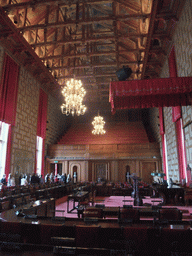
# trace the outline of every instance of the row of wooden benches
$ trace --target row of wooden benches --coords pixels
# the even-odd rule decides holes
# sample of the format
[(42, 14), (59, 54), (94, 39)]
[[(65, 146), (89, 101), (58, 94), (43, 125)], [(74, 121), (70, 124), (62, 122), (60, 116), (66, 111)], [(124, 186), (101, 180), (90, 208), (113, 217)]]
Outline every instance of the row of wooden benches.
[(9, 188), (8, 187), (1, 198), (0, 196), (0, 212), (5, 211), (21, 205), (27, 204), (32, 201), (43, 199), (54, 198), (59, 198), (68, 194), (74, 189), (73, 186), (61, 184), (49, 184), (45, 185), (39, 186), (41, 185), (33, 186), (26, 186), (28, 187), (21, 186)]

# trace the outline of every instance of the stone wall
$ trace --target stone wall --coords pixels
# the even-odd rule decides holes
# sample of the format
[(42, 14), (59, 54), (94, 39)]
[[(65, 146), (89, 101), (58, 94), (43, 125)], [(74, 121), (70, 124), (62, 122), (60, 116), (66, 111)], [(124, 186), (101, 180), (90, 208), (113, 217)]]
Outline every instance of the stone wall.
[(47, 119), (48, 123), (47, 124), (46, 141), (46, 145), (49, 145), (57, 143), (57, 142), (65, 130), (68, 124), (68, 118), (64, 115), (61, 112), (61, 111), (60, 107), (61, 103), (50, 95), (49, 94), (48, 101), (48, 106)]
[[(192, 35), (191, 31), (192, 29), (192, 25), (191, 21), (192, 17), (192, 3), (190, 0), (186, 0), (186, 3), (183, 10), (175, 31), (173, 38), (173, 44), (175, 47), (177, 67), (178, 77), (192, 76), (192, 43), (191, 45)], [(176, 136), (175, 125), (172, 121), (172, 109), (167, 107), (164, 110), (164, 114), (165, 130), (167, 146), (167, 154), (168, 166), (169, 178), (171, 178), (175, 181), (179, 181), (179, 175), (178, 156), (176, 140)], [(185, 128), (184, 129), (187, 160), (187, 164), (191, 164), (192, 168), (192, 126), (190, 125)], [(186, 107), (182, 107), (183, 126), (185, 127), (192, 119), (192, 109), (190, 105)], [(165, 63), (160, 76), (164, 78), (169, 77), (168, 58)]]
[[(36, 80), (22, 67), (20, 67), (19, 81), (17, 102), (16, 117), (16, 123), (13, 128), (12, 141), (12, 149), (11, 168), (11, 172), (14, 173), (18, 170), (18, 173), (32, 173), (34, 169), (35, 165), (36, 138), (37, 126), (38, 105), (39, 99), (39, 86), (40, 86)], [(30, 164), (27, 163), (30, 162)]]
[[(177, 63), (178, 76), (182, 77), (183, 76), (192, 76), (192, 24), (191, 19), (192, 21), (192, 4), (191, 0), (187, 0), (183, 11), (183, 15), (181, 17), (174, 36), (174, 40), (175, 48)], [(186, 148), (187, 164), (189, 164), (191, 168), (192, 166), (192, 124), (188, 125), (192, 120), (192, 108), (191, 106), (182, 107), (183, 126), (184, 128), (185, 142)]]
[(184, 135), (185, 140), (186, 152), (187, 164), (189, 164), (192, 169), (192, 122), (191, 124), (192, 118), (192, 111), (191, 106), (185, 106), (187, 107), (182, 107), (182, 115), (183, 119)]
[(152, 127), (154, 136), (155, 137), (155, 141), (158, 143), (161, 143), (160, 129), (159, 126), (159, 109), (157, 108), (151, 108), (149, 112), (149, 114), (150, 126)]
[(192, 42), (191, 44), (192, 36), (192, 21), (191, 23), (192, 17), (192, 4), (191, 0), (186, 0), (186, 2), (180, 18), (173, 38), (173, 43), (174, 41), (176, 55), (177, 65), (178, 76), (183, 77), (188, 76), (192, 76)]
[[(20, 173), (26, 173), (30, 174), (33, 173), (35, 166), (36, 138), (37, 130), (37, 121), (39, 101), (39, 89), (43, 86), (37, 81), (39, 80), (35, 78), (21, 65), (20, 68), (18, 83), (18, 94), (17, 98), (16, 119), (16, 123), (14, 127), (12, 127), (12, 136), (11, 161), (10, 172), (13, 173), (17, 172)], [(47, 128), (45, 146), (45, 157), (47, 154), (47, 149), (48, 145), (56, 142), (59, 136), (64, 132), (66, 125), (66, 117), (61, 114), (60, 106), (60, 102), (48, 94)], [(1, 78), (4, 56), (4, 48), (0, 46), (0, 78)]]

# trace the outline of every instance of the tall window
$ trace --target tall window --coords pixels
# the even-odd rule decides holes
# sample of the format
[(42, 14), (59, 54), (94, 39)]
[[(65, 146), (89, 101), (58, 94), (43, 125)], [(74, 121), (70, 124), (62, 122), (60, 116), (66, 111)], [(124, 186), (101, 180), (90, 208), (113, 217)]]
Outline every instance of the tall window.
[(166, 171), (165, 169), (166, 172), (166, 174), (168, 185), (169, 183), (169, 176), (168, 167), (167, 152), (167, 145), (166, 134), (164, 134), (164, 144), (165, 150), (164, 148), (165, 151), (164, 153), (165, 155), (164, 159), (165, 157), (164, 161), (165, 160)]
[(0, 121), (0, 177), (2, 177), (5, 172), (6, 155), (7, 149), (8, 134), (9, 128), (9, 124), (3, 123), (5, 122)]
[(47, 105), (48, 97), (46, 93), (41, 89), (40, 88), (39, 101), (38, 117), (37, 124), (37, 145), (36, 150), (37, 148), (36, 163), (36, 173), (40, 174), (44, 176), (44, 158), (43, 156), (45, 151), (44, 150), (45, 144), (44, 146), (46, 134), (47, 115)]
[(37, 135), (36, 146), (36, 163), (37, 161), (36, 169), (36, 173), (39, 175), (41, 175), (42, 163), (42, 158), (43, 142), (43, 138), (42, 138), (38, 136)]

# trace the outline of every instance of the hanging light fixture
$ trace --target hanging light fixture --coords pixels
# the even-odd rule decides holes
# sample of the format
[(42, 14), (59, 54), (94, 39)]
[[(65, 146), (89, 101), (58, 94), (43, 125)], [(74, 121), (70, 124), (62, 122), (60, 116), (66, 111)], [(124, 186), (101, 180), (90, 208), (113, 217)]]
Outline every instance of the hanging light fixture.
[(103, 120), (103, 116), (102, 118), (98, 113), (98, 116), (94, 117), (94, 121), (92, 123), (94, 127), (94, 130), (91, 132), (95, 135), (99, 135), (100, 134), (102, 135), (106, 133), (105, 129), (104, 131), (104, 127), (105, 121)]
[[(85, 105), (82, 104), (84, 96), (85, 96), (86, 92), (82, 85), (82, 84), (81, 80), (78, 80), (74, 78), (73, 78), (68, 81), (67, 82), (65, 87), (63, 88), (62, 93), (64, 97), (65, 101), (66, 102), (62, 104), (61, 109), (62, 113), (68, 116), (71, 113), (73, 117), (75, 113), (79, 116), (80, 115), (84, 115), (86, 109)], [(74, 69), (75, 71), (76, 53), (76, 45), (75, 43), (74, 51), (75, 55), (74, 60)], [(75, 40), (76, 40), (77, 28), (77, 24), (76, 22)]]
[(65, 103), (62, 104), (61, 109), (62, 113), (68, 116), (71, 113), (73, 117), (75, 113), (79, 116), (80, 115), (84, 115), (86, 109), (85, 105), (82, 104), (83, 98), (85, 96), (86, 92), (84, 88), (83, 89), (81, 80), (72, 79), (68, 81), (67, 80), (66, 86), (63, 88), (62, 93), (65, 99)]

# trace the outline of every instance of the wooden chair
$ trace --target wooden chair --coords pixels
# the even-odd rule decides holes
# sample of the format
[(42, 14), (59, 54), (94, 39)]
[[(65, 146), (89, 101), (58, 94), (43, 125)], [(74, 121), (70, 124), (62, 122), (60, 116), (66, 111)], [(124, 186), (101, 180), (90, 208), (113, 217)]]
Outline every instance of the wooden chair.
[(138, 209), (132, 208), (123, 208), (121, 209), (120, 210), (120, 221), (129, 222), (138, 222), (140, 219), (140, 213)]
[(177, 221), (182, 220), (182, 213), (179, 209), (175, 208), (162, 208), (160, 209), (159, 210), (159, 220), (162, 221)]
[(123, 236), (125, 240), (126, 241), (125, 246), (127, 253), (127, 255), (131, 254), (132, 255), (149, 255), (145, 252), (147, 252), (147, 245), (148, 237), (147, 233), (148, 229), (146, 227), (140, 226), (128, 226), (130, 227), (125, 226), (122, 230)]
[(95, 207), (91, 208), (86, 208), (83, 213), (83, 217), (85, 218), (88, 217), (103, 218), (103, 210), (102, 208), (98, 208)]
[(30, 203), (32, 199), (31, 200), (31, 195), (26, 195), (23, 197), (23, 201), (25, 205), (26, 204)]
[(84, 200), (85, 201), (79, 201), (79, 207), (82, 206), (85, 208), (88, 206), (90, 206), (90, 201), (92, 196), (92, 192), (89, 192), (88, 198), (87, 196)]
[(192, 203), (192, 189), (189, 188), (185, 190), (184, 197), (185, 204), (187, 207), (190, 203), (190, 200)]
[(4, 201), (2, 202), (1, 203), (1, 212), (4, 211), (11, 209), (10, 208), (10, 201)]
[(16, 205), (16, 207), (21, 206), (23, 203), (23, 197), (19, 197), (15, 199), (14, 200), (14, 205)]
[(95, 203), (96, 194), (96, 190), (95, 189), (92, 193), (92, 194), (89, 200), (92, 205), (93, 207)]
[(75, 234), (76, 247), (97, 248), (101, 247), (100, 246), (100, 231), (101, 227), (99, 226), (77, 225), (76, 228), (76, 236)]

